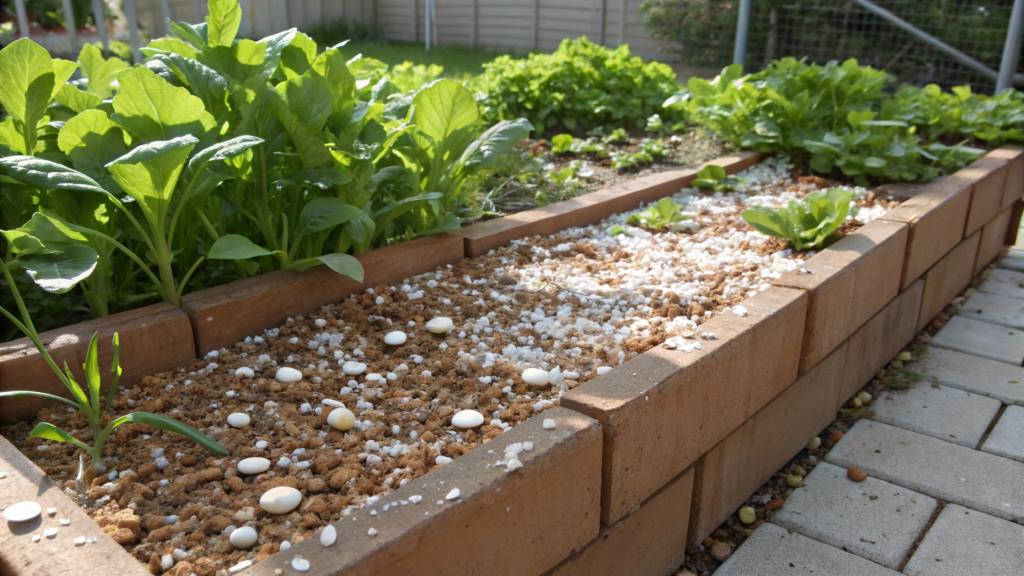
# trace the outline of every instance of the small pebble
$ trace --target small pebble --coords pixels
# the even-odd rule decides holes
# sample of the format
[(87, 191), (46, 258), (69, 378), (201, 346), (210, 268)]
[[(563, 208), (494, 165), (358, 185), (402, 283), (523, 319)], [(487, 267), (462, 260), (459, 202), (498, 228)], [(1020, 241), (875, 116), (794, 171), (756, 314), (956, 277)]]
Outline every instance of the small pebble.
[(352, 376), (359, 375), (365, 372), (367, 368), (367, 365), (363, 363), (355, 361), (346, 361), (342, 366), (342, 370), (344, 374)]
[(367, 533), (368, 537), (373, 537), (377, 536), (379, 532), (376, 528), (370, 527)]
[(426, 328), (430, 333), (439, 335), (446, 334), (454, 328), (454, 323), (450, 317), (434, 317), (426, 323)]
[(752, 506), (744, 506), (740, 508), (738, 514), (739, 520), (745, 525), (753, 524), (756, 520), (756, 513)]
[(324, 527), (320, 534), (320, 542), (323, 547), (328, 547), (334, 545), (337, 539), (337, 532), (334, 526), (329, 524)]
[(455, 500), (461, 497), (461, 491), (457, 488), (452, 488), (446, 495), (445, 499), (449, 501)]
[(788, 474), (786, 480), (788, 486), (792, 488), (796, 488), (802, 485), (803, 481), (803, 477), (795, 474)]
[(249, 475), (259, 474), (267, 471), (270, 467), (271, 463), (269, 459), (261, 457), (249, 457), (238, 462), (237, 469), (240, 474)]
[(57, 508), (53, 507), (48, 507), (50, 508), (47, 508), (46, 512), (48, 516), (53, 517), (55, 516), (57, 512)]
[(407, 335), (402, 331), (392, 331), (387, 333), (384, 337), (384, 344), (391, 346), (399, 346), (404, 344), (407, 340)]
[(339, 407), (333, 409), (328, 415), (326, 420), (329, 426), (340, 431), (347, 431), (352, 429), (355, 424), (355, 416), (353, 412), (344, 407)]
[(286, 486), (278, 486), (268, 490), (262, 494), (259, 501), (260, 507), (269, 513), (274, 514), (284, 514), (292, 511), (299, 505), (302, 499), (302, 495), (300, 491), (294, 488)]
[(872, 402), (873, 398), (872, 394), (866, 391), (861, 391), (863, 392), (858, 393), (857, 397), (861, 402), (864, 405), (870, 404)]
[[(253, 562), (254, 561), (246, 559), (241, 561), (234, 565), (228, 568), (228, 574), (234, 574), (243, 571), (252, 566)], [(281, 573), (279, 568), (278, 570), (277, 574)]]
[(308, 572), (311, 566), (310, 562), (306, 559), (300, 556), (295, 556), (291, 561), (291, 565), (292, 569), (298, 572)]
[(43, 535), (44, 537), (52, 539), (58, 534), (58, 529), (55, 527), (51, 527), (44, 530)]
[(545, 418), (542, 423), (543, 429), (551, 430), (556, 428), (556, 421), (552, 418)]
[(466, 409), (456, 413), (452, 418), (451, 422), (453, 426), (464, 429), (468, 429), (475, 428), (483, 424), (485, 420), (484, 416), (479, 412), (475, 410), (470, 410)]
[(73, 543), (76, 546), (81, 546), (85, 544), (86, 544), (87, 540), (85, 536), (79, 536), (74, 538)]
[(41, 514), (42, 510), (41, 506), (36, 501), (20, 501), (4, 509), (3, 516), (8, 522), (15, 523), (27, 522), (36, 518)]
[(65, 518), (62, 518), (58, 520), (58, 521), (61, 526), (69, 526), (71, 523), (69, 519)]
[(808, 441), (807, 446), (807, 450), (815, 450), (820, 447), (822, 442), (820, 436), (816, 436)]
[(302, 373), (297, 369), (289, 367), (281, 367), (276, 371), (275, 378), (279, 383), (294, 383), (302, 380)]
[(867, 473), (863, 470), (859, 468), (853, 467), (849, 467), (847, 470), (847, 476), (851, 481), (859, 483), (864, 481), (868, 478)]
[(547, 386), (550, 384), (550, 377), (547, 371), (537, 368), (528, 368), (523, 371), (521, 376), (524, 383), (530, 386), (536, 387)]
[(904, 351), (899, 354), (897, 359), (902, 362), (909, 362), (913, 360), (913, 355), (908, 351)]
[(249, 367), (241, 367), (235, 370), (235, 376), (239, 378), (252, 378), (256, 375), (253, 369)]
[(229, 537), (229, 543), (233, 548), (242, 550), (251, 548), (258, 541), (258, 533), (254, 528), (247, 526), (243, 526), (232, 531)]
[(435, 458), (435, 463), (438, 465), (444, 465), (452, 463), (452, 458), (442, 455), (440, 455)]
[(233, 412), (227, 418), (227, 423), (234, 428), (242, 428), (247, 426), (251, 423), (251, 419), (248, 414), (240, 412)]
[(725, 542), (715, 542), (710, 549), (711, 556), (718, 562), (723, 562), (729, 558), (733, 551), (732, 546)]
[(596, 374), (599, 376), (607, 374), (611, 372), (612, 371), (612, 367), (608, 366), (599, 366), (596, 370)]

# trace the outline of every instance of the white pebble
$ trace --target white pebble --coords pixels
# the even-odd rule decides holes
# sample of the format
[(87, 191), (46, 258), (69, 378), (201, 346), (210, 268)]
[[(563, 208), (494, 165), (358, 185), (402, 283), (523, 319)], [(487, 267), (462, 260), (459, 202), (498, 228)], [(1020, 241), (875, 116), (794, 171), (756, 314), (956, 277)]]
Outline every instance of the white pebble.
[(167, 571), (171, 569), (174, 565), (174, 559), (170, 554), (166, 554), (161, 557), (161, 567), (163, 571)]
[(256, 375), (253, 369), (249, 367), (241, 367), (235, 370), (235, 376), (239, 378), (252, 378)]
[(74, 538), (73, 542), (75, 546), (80, 546), (85, 545), (87, 540), (85, 536), (79, 536), (75, 538)]
[(334, 526), (330, 524), (326, 525), (320, 533), (320, 542), (322, 546), (327, 547), (332, 546), (337, 541), (337, 532)]
[(446, 465), (452, 463), (452, 458), (442, 455), (440, 455), (435, 458), (435, 463), (438, 465)]
[(372, 527), (368, 530), (367, 534), (369, 537), (373, 537), (377, 536), (378, 532), (378, 530)]
[(421, 495), (412, 495), (407, 499), (413, 504), (419, 504), (422, 500), (423, 499)]
[(598, 376), (607, 374), (612, 371), (612, 367), (608, 366), (600, 366), (596, 369), (596, 373)]
[(548, 386), (550, 382), (550, 377), (547, 371), (537, 368), (527, 368), (522, 373), (522, 379), (525, 384), (535, 387)]
[(311, 566), (310, 562), (306, 559), (300, 556), (295, 556), (291, 561), (291, 565), (292, 569), (298, 572), (308, 572)]
[(266, 449), (269, 445), (269, 442), (265, 440), (260, 440), (255, 443), (255, 448), (262, 450)]
[(355, 424), (355, 416), (353, 412), (344, 407), (334, 408), (328, 415), (327, 420), (328, 425), (337, 430), (342, 431), (347, 431), (352, 429)]
[(344, 374), (348, 375), (353, 376), (361, 374), (366, 371), (367, 365), (363, 363), (355, 361), (346, 361), (342, 366), (342, 370)]
[(545, 418), (542, 423), (542, 427), (549, 430), (556, 428), (556, 421), (551, 418)]
[(252, 420), (248, 414), (240, 412), (233, 412), (227, 418), (227, 422), (231, 427), (238, 428), (242, 428), (248, 426)]
[(275, 379), (279, 382), (284, 383), (294, 383), (302, 380), (302, 373), (297, 369), (289, 367), (279, 367), (275, 375)]
[(453, 416), (451, 421), (452, 425), (458, 428), (469, 429), (478, 427), (484, 423), (484, 416), (479, 412), (475, 410), (467, 410), (469, 409), (458, 412)]
[(265, 472), (269, 469), (271, 463), (269, 459), (261, 457), (249, 457), (238, 462), (237, 469), (240, 474), (247, 475), (259, 474)]
[(258, 541), (258, 533), (254, 528), (247, 526), (243, 526), (232, 531), (229, 537), (229, 542), (232, 547), (236, 549), (249, 549)]
[(254, 561), (246, 559), (241, 561), (234, 565), (228, 568), (228, 574), (235, 574), (244, 570), (252, 566), (253, 562)]
[(36, 518), (41, 514), (42, 510), (41, 506), (36, 501), (22, 501), (11, 505), (4, 509), (3, 516), (8, 522), (14, 523), (18, 523), (30, 521)]
[(390, 346), (399, 346), (403, 344), (407, 341), (407, 335), (402, 331), (392, 331), (387, 333), (384, 337), (384, 343)]
[(58, 521), (61, 526), (70, 526), (71, 523), (70, 519), (66, 518), (62, 518), (58, 520)]
[(287, 513), (295, 509), (300, 503), (302, 499), (302, 495), (299, 490), (286, 486), (279, 486), (270, 489), (262, 494), (259, 501), (260, 507), (272, 514), (282, 514)]
[(58, 534), (58, 530), (55, 526), (44, 530), (43, 535), (44, 537), (52, 539)]
[(437, 334), (439, 335), (446, 334), (454, 328), (454, 323), (450, 317), (434, 317), (426, 323), (427, 330), (433, 334)]
[(445, 499), (449, 501), (459, 499), (461, 496), (461, 491), (457, 488), (453, 488), (446, 494)]

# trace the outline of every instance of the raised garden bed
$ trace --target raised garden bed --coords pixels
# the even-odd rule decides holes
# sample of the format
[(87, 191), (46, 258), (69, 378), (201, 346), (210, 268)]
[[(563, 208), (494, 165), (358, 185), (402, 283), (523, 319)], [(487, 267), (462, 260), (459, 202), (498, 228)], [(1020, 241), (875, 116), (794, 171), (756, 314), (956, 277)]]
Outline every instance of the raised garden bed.
[[(990, 238), (983, 259), (1011, 225), (1008, 206), (1020, 198), (1024, 183), (1005, 176), (1024, 162), (1020, 152), (999, 150), (977, 166), (925, 187), (896, 211), (864, 210), (864, 218), (881, 217), (806, 260), (735, 222), (740, 206), (732, 196), (678, 195), (683, 206), (700, 207), (696, 233), (610, 235), (608, 228), (622, 219), (555, 233), (555, 216), (545, 212), (510, 217), (515, 224), (496, 245), (537, 232), (555, 235), (539, 241), (523, 241), (391, 287), (380, 286), (305, 317), (180, 370), (146, 380), (123, 395), (119, 402), (149, 403), (214, 433), (236, 451), (229, 460), (206, 459), (192, 447), (161, 436), (162, 454), (137, 430), (118, 435), (113, 459), (133, 453), (135, 473), (114, 483), (126, 491), (107, 503), (136, 500), (145, 548), (138, 552), (159, 567), (177, 546), (146, 541), (168, 521), (144, 503), (164, 497), (225, 503), (231, 514), (195, 506), (172, 523), (197, 528), (199, 546), (222, 553), (228, 536), (220, 533), (245, 501), (255, 509), (259, 483), (288, 482), (276, 470), (255, 481), (231, 477), (237, 458), (261, 453), (254, 443), (265, 435), (274, 464), (289, 452), (288, 477), (301, 485), (306, 497), (288, 529), (265, 523), (266, 514), (256, 512), (261, 537), (255, 553), (229, 552), (214, 565), (189, 556), (176, 560), (181, 567), (223, 568), (243, 558), (257, 560), (252, 573), (293, 570), (296, 555), (310, 561), (313, 573), (473, 572), (485, 561), (507, 573), (581, 572), (617, 554), (608, 551), (649, 532), (651, 544), (637, 561), (656, 574), (679, 564), (686, 540), (697, 541), (746, 497), (743, 486), (729, 492), (714, 474), (737, 474), (745, 465), (738, 442), (726, 443), (782, 398), (804, 398), (787, 390), (814, 381), (835, 391), (810, 413), (830, 415), (860, 383), (827, 378), (841, 357), (847, 374), (873, 374), (902, 334), (883, 327), (917, 325), (929, 293), (937, 301), (978, 268), (980, 237)], [(908, 280), (904, 265), (933, 247), (912, 241), (933, 212), (951, 203), (914, 203), (955, 180), (966, 183), (957, 194), (973, 199), (974, 183), (1003, 172), (999, 211), (964, 236), (972, 201), (963, 202), (957, 225), (944, 228), (954, 247), (928, 264), (921, 281)], [(594, 203), (563, 212), (565, 225), (584, 225), (681, 187), (690, 173), (656, 193), (612, 194), (609, 207)], [(69, 541), (78, 519), (56, 538), (12, 550), (13, 570), (26, 570), (60, 545), (88, 558), (101, 549), (90, 544), (73, 549)], [(360, 414), (356, 431), (343, 434), (323, 427), (314, 407), (320, 398), (341, 400)], [(389, 383), (380, 396), (337, 374), (338, 361), (362, 361)], [(472, 405), (491, 417), (479, 431), (458, 432), (445, 425), (445, 413)], [(768, 451), (794, 454), (822, 423), (810, 417)], [(520, 380), (526, 366), (560, 370), (553, 386), (531, 389)], [(302, 384), (279, 385), (269, 378), (274, 361), (304, 369)], [(314, 480), (330, 471), (341, 486), (362, 487), (359, 494), (320, 494)], [(438, 315), (453, 317), (456, 328), (444, 338), (424, 333), (422, 323)], [(337, 516), (338, 545), (323, 548), (315, 534), (319, 524)], [(254, 406), (249, 428), (227, 429), (226, 414)], [(383, 333), (406, 329), (413, 337), (396, 348), (384, 347)], [(1, 469), (33, 470), (18, 454), (5, 452)], [(44, 465), (57, 478), (68, 480), (67, 454)], [(193, 414), (173, 410), (171, 400), (193, 396)], [(132, 519), (110, 517), (114, 534), (137, 527)], [(517, 350), (488, 367), (486, 351), (496, 355), (511, 343)], [(469, 453), (417, 479), (441, 457)], [(819, 185), (814, 179), (788, 187), (798, 195)], [(260, 369), (253, 381), (234, 376), (240, 367)], [(424, 421), (402, 407), (411, 402), (426, 408)], [(674, 510), (677, 521), (669, 531), (659, 509)], [(20, 487), (28, 479), (8, 472), (6, 482)], [(267, 393), (287, 395), (274, 406), (264, 404)], [(561, 406), (533, 415), (562, 393)], [(830, 325), (822, 319), (839, 308), (842, 320)], [(21, 427), (12, 438), (31, 452)], [(452, 541), (460, 541), (460, 555), (443, 552)], [(717, 273), (722, 264), (734, 264), (735, 275)], [(289, 551), (277, 552), (284, 539), (297, 542)], [(364, 471), (343, 480), (356, 465)], [(101, 482), (93, 496), (107, 496)], [(303, 478), (303, 456), (311, 472)], [(161, 496), (160, 476), (169, 480)], [(764, 164), (751, 172), (771, 172)]]

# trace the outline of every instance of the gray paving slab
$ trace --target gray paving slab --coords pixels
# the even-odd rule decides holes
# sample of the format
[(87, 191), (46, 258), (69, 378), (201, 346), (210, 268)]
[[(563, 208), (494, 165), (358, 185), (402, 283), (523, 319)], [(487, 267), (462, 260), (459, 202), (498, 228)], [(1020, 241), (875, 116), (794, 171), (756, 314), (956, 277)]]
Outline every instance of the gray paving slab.
[(974, 319), (1024, 330), (1024, 299), (1010, 297), (1002, 295), (976, 291), (971, 296), (961, 308), (960, 315)]
[(1014, 521), (1024, 521), (1024, 463), (979, 451), (879, 422), (860, 420), (826, 456), (828, 461), (840, 466), (855, 466), (864, 470), (871, 476), (885, 480), (945, 501), (959, 504)]
[(1024, 368), (948, 349), (932, 347), (927, 349), (918, 359), (906, 365), (906, 369), (909, 373), (920, 376), (922, 382), (931, 382), (959, 388), (994, 398), (1008, 404), (1024, 404)]
[(1024, 273), (997, 267), (991, 273), (987, 279), (978, 286), (978, 290), (989, 293), (998, 294), (1011, 297), (1024, 298)]
[(1004, 412), (983, 445), (982, 450), (995, 454), (1019, 460), (1024, 462), (1024, 408), (1017, 406), (1009, 406)]
[(903, 571), (909, 576), (1007, 576), (1024, 574), (1024, 527), (990, 515), (952, 504), (946, 506), (926, 535)]
[(931, 341), (931, 345), (955, 350), (1019, 366), (1024, 360), (1024, 331), (955, 315), (935, 336)]
[(1019, 272), (1024, 272), (1024, 250), (1016, 248), (1011, 248), (1005, 257), (1001, 259), (997, 262), (997, 267)]
[(715, 576), (899, 576), (896, 572), (855, 555), (787, 530), (774, 524), (766, 523), (759, 527), (729, 559), (715, 572)]
[(858, 555), (890, 568), (897, 569), (927, 525), (939, 503), (933, 498), (875, 478), (859, 483), (847, 479), (847, 469), (822, 462), (807, 477), (804, 485), (791, 493), (784, 507), (773, 516), (772, 522), (838, 548)]
[(885, 390), (870, 406), (870, 417), (876, 420), (973, 448), (977, 446), (988, 427), (997, 414), (1001, 405), (1000, 401), (956, 388), (921, 382), (911, 388), (904, 390)]

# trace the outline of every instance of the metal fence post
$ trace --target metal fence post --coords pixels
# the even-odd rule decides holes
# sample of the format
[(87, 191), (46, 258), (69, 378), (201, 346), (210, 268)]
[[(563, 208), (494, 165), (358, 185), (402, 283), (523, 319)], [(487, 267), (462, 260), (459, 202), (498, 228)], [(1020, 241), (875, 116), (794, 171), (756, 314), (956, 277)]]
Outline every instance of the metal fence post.
[(78, 48), (77, 29), (73, 7), (71, 0), (63, 0), (65, 32), (69, 42), (69, 53), (73, 56)]
[(471, 40), (471, 45), (474, 49), (478, 47), (479, 43), (479, 0), (472, 0), (472, 17)]
[(745, 58), (747, 50), (751, 4), (751, 0), (741, 0), (738, 9), (737, 28), (734, 48), (733, 63), (743, 65), (745, 62)]
[(29, 38), (30, 36), (30, 28), (26, 10), (24, 0), (14, 0), (19, 30), (22, 37)]
[(1010, 18), (1009, 24), (996, 86), (996, 93), (1000, 92), (1013, 87), (1015, 73), (1018, 63), (1021, 49), (1022, 31), (1024, 27), (1024, 0), (1015, 0)]
[(141, 63), (142, 59), (140, 49), (140, 39), (136, 4), (136, 0), (124, 0), (123, 7), (129, 30), (129, 39), (132, 51), (133, 59), (134, 63)]
[[(170, 23), (174, 17), (169, 1), (170, 0), (160, 0), (160, 6), (162, 17), (161, 29), (165, 35), (170, 33)], [(248, 14), (248, 9), (245, 14)]]
[(534, 0), (532, 4), (531, 29), (532, 31), (532, 50), (536, 51), (539, 47), (539, 22), (540, 0)]
[(100, 38), (104, 51), (109, 51), (109, 41), (106, 24), (106, 16), (102, 0), (91, 0), (93, 15), (96, 25), (98, 34)]

